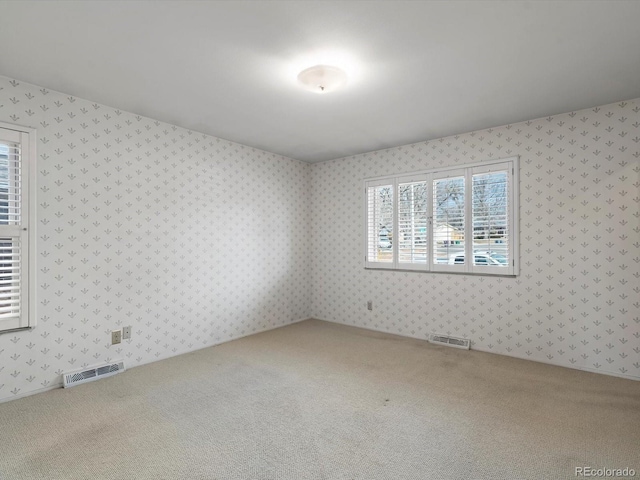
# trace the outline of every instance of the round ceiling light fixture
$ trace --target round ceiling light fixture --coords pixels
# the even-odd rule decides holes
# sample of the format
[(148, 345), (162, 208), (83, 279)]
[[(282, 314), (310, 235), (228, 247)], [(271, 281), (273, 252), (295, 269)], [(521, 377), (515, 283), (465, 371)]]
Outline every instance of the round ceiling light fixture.
[(316, 65), (305, 69), (299, 73), (297, 77), (300, 84), (307, 90), (320, 94), (328, 93), (336, 90), (347, 84), (347, 75), (343, 70), (335, 66), (323, 65)]

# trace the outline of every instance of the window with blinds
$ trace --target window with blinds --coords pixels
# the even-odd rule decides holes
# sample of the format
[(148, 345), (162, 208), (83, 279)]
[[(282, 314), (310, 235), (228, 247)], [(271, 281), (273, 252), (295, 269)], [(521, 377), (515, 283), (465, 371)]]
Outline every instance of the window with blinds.
[(366, 203), (366, 241), (365, 266), (371, 268), (508, 275), (518, 275), (517, 202), (517, 157), (499, 161), (365, 181)]
[(0, 130), (0, 330), (11, 330), (30, 326), (29, 317), (29, 281), (28, 277), (29, 267), (28, 253), (29, 249), (29, 167), (31, 150), (30, 133), (7, 127), (1, 125)]
[(381, 182), (371, 182), (366, 186), (367, 206), (367, 249), (366, 258), (368, 263), (375, 264), (382, 268), (386, 267), (389, 268), (393, 266), (394, 258), (393, 250), (394, 233), (394, 185)]
[[(458, 269), (460, 265), (465, 265), (465, 229), (466, 225), (465, 204), (465, 178), (464, 171), (453, 171), (448, 176), (438, 177), (443, 174), (434, 173), (432, 183), (433, 206), (432, 210), (433, 226), (433, 270), (439, 270)], [(449, 267), (450, 263), (455, 267)]]
[(428, 198), (428, 191), (426, 179), (400, 179), (398, 183), (398, 240), (398, 262), (402, 268), (413, 269), (424, 269), (428, 263), (427, 252), (428, 219), (429, 215)]
[(512, 261), (509, 246), (510, 239), (509, 210), (509, 184), (510, 172), (499, 165), (498, 169), (487, 167), (482, 167), (473, 170), (471, 178), (472, 194), (471, 204), (472, 210), (474, 256), (473, 271), (479, 271), (477, 267), (499, 269), (508, 268)]

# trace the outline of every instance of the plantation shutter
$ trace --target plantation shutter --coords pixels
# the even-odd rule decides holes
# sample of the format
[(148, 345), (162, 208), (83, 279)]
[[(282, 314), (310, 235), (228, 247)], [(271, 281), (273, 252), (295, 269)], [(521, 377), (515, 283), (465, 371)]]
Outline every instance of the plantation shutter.
[(478, 273), (489, 270), (499, 270), (505, 274), (513, 274), (514, 260), (513, 256), (512, 233), (513, 229), (511, 199), (513, 195), (512, 188), (513, 168), (511, 163), (504, 163), (478, 167), (472, 169), (472, 197), (471, 202), (472, 212), (473, 246), (474, 256), (471, 271)]
[(428, 183), (425, 175), (414, 177), (405, 177), (398, 180), (397, 192), (398, 196), (398, 228), (397, 243), (398, 269), (426, 270), (428, 265), (428, 232), (429, 200)]
[(366, 240), (367, 244), (366, 255), (366, 266), (374, 268), (394, 268), (393, 244), (395, 237), (393, 230), (394, 226), (394, 184), (388, 181), (385, 182), (367, 182), (365, 187), (366, 197)]
[(466, 175), (464, 170), (454, 170), (441, 173), (434, 173), (432, 179), (432, 271), (466, 271), (465, 247), (467, 218), (466, 193)]
[(420, 271), (465, 273), (488, 275), (519, 275), (518, 214), (518, 157), (498, 161), (459, 166), (449, 169), (425, 171), (373, 179), (365, 180), (365, 267)]
[(29, 143), (29, 134), (0, 127), (0, 330), (5, 330), (25, 327), (29, 325), (28, 304), (28, 250), (29, 246), (27, 229), (28, 223), (28, 192), (29, 164), (23, 160), (28, 157)]

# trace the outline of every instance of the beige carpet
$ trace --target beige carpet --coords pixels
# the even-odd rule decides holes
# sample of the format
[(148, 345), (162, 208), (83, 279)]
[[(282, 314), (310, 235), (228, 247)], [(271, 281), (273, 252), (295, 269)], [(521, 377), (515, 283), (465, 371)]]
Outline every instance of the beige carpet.
[(640, 479), (640, 383), (488, 354), (431, 345), (425, 342), (312, 320), (127, 371), (123, 374), (66, 390), (57, 390), (0, 405), (0, 479), (266, 479), (388, 480), (405, 479), (571, 479), (576, 466), (633, 468)]

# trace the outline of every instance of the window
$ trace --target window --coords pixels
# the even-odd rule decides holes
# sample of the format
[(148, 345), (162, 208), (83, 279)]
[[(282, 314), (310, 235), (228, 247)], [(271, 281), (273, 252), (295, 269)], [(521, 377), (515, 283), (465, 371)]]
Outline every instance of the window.
[(368, 240), (367, 249), (367, 257), (377, 264), (379, 268), (393, 268), (393, 229), (394, 207), (394, 198), (393, 194), (394, 188), (392, 184), (371, 182), (367, 190), (367, 236)]
[(35, 169), (31, 164), (34, 157), (34, 130), (0, 123), (0, 331), (12, 330), (33, 326), (33, 316), (29, 306), (29, 253), (32, 248), (29, 235), (31, 229), (30, 200), (30, 177)]
[(400, 268), (411, 269), (422, 269), (422, 266), (426, 266), (428, 261), (427, 254), (427, 236), (429, 211), (428, 204), (428, 186), (425, 175), (415, 177), (406, 177), (398, 180), (398, 241), (398, 263)]
[(518, 250), (517, 227), (518, 195), (517, 188), (518, 158), (512, 158), (499, 161), (365, 181), (366, 205), (366, 238), (365, 267), (370, 268), (507, 275), (516, 275), (518, 271)]

